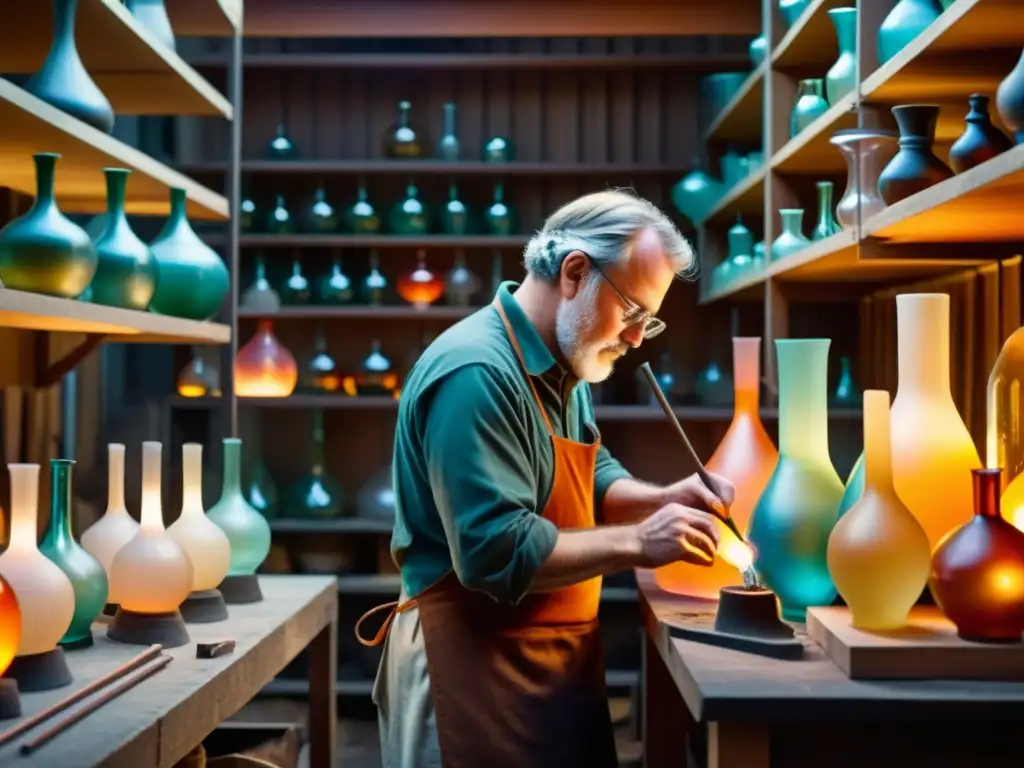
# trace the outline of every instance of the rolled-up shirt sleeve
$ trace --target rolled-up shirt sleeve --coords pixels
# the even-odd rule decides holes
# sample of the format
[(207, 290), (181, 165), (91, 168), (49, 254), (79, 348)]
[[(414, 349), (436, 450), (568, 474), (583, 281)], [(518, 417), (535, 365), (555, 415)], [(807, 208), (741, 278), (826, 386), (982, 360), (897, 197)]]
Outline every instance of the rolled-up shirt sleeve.
[(621, 464), (603, 444), (598, 451), (595, 464), (594, 493), (595, 499), (595, 509), (600, 510), (603, 504), (604, 498), (611, 485), (618, 480), (632, 477), (631, 473), (627, 470)]
[(552, 553), (559, 533), (553, 523), (538, 514), (539, 495), (529, 433), (515, 383), (505, 379), (500, 370), (484, 365), (469, 365), (456, 370), (441, 381), (430, 401), (423, 437), (424, 456), (434, 501), (443, 523), (455, 572), (463, 586), (485, 593), (501, 603), (517, 604), (527, 592), (539, 567)]

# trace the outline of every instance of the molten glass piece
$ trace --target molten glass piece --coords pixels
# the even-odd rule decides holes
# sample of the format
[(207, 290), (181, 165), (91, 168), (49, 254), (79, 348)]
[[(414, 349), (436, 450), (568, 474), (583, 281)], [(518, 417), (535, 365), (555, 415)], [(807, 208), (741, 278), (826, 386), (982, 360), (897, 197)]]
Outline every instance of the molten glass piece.
[(893, 484), (889, 394), (882, 390), (868, 390), (864, 395), (865, 492), (861, 498), (838, 522), (829, 537), (827, 555), (828, 566), (838, 591), (850, 608), (853, 627), (866, 630), (892, 630), (905, 626), (910, 609), (916, 603), (927, 583), (930, 566), (930, 548), (924, 529), (898, 496)]
[(257, 332), (249, 342), (238, 351), (235, 362), (235, 389), (238, 397), (286, 397), (292, 394), (296, 386), (298, 378), (298, 371), (295, 357), (274, 336), (271, 320), (261, 320), (258, 325)]
[(418, 263), (416, 268), (411, 272), (399, 278), (397, 290), (401, 298), (411, 304), (418, 309), (425, 309), (442, 297), (445, 289), (445, 284), (443, 279), (427, 268), (424, 250), (419, 250), (418, 255)]
[(979, 469), (972, 471), (974, 487), (974, 518), (951, 532), (939, 543), (932, 558), (930, 585), (933, 596), (946, 617), (956, 625), (958, 634), (963, 639), (982, 642), (1020, 642), (1024, 628), (1024, 534), (1001, 517), (999, 496), (1001, 469)]
[(22, 625), (21, 614), (17, 599), (12, 588), (2, 576), (0, 576), (0, 676), (6, 671), (15, 657), (20, 641)]
[[(735, 402), (733, 419), (723, 439), (707, 464), (708, 470), (726, 477), (735, 485), (736, 494), (730, 513), (740, 530), (745, 531), (752, 512), (778, 461), (778, 453), (762, 424), (759, 414), (760, 360), (760, 338), (733, 338)], [(719, 559), (709, 568), (679, 563), (655, 569), (656, 583), (665, 591), (709, 599), (717, 599), (722, 588), (736, 583), (736, 568), (743, 572), (750, 563), (751, 551), (719, 520)]]

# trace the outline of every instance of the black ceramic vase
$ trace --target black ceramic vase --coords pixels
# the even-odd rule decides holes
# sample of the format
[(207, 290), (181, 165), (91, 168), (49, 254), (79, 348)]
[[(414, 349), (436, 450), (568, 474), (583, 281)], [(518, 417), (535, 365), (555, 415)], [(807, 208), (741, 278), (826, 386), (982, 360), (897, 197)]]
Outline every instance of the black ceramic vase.
[(54, 14), (54, 38), (48, 54), (42, 66), (25, 85), (25, 90), (42, 100), (84, 122), (108, 134), (113, 130), (114, 114), (110, 103), (89, 75), (80, 58), (75, 41), (75, 16), (79, 0), (53, 0)]
[(953, 176), (953, 172), (932, 151), (939, 110), (937, 105), (916, 104), (893, 107), (892, 111), (899, 128), (898, 151), (879, 176), (879, 193), (887, 205), (891, 205)]
[(999, 85), (996, 96), (996, 103), (998, 112), (1007, 129), (1012, 133), (1015, 143), (1020, 144), (1024, 143), (1024, 52), (1021, 56), (1016, 66)]
[(989, 98), (980, 94), (973, 94), (968, 99), (970, 109), (965, 119), (966, 126), (964, 132), (951, 147), (949, 156), (950, 166), (955, 173), (959, 174), (984, 162), (1010, 149), (1014, 145), (1001, 131), (992, 124), (989, 113)]

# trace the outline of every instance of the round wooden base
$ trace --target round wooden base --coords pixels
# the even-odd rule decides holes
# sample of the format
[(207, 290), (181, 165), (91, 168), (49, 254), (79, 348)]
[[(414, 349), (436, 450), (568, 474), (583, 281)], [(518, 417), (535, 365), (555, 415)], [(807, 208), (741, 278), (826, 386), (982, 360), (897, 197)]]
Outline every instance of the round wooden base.
[(22, 692), (49, 690), (69, 685), (73, 679), (62, 648), (58, 647), (50, 651), (41, 653), (16, 657), (3, 676), (16, 681), (18, 689)]
[(721, 588), (714, 630), (725, 633), (763, 638), (790, 638), (794, 635), (792, 629), (781, 621), (776, 595), (769, 590), (761, 588), (749, 588), (742, 586)]
[(204, 623), (213, 623), (228, 619), (228, 611), (222, 593), (217, 589), (192, 592), (179, 609), (183, 619), (187, 624)]
[(244, 604), (260, 602), (263, 598), (258, 579), (255, 574), (228, 576), (221, 582), (218, 588), (227, 604)]
[(0, 720), (16, 718), (22, 714), (18, 684), (15, 679), (0, 678)]
[(152, 614), (144, 614), (136, 613), (119, 608), (108, 628), (107, 636), (111, 639), (123, 643), (149, 646), (157, 643), (166, 648), (179, 647), (190, 643), (190, 637), (180, 612), (176, 610), (168, 613)]

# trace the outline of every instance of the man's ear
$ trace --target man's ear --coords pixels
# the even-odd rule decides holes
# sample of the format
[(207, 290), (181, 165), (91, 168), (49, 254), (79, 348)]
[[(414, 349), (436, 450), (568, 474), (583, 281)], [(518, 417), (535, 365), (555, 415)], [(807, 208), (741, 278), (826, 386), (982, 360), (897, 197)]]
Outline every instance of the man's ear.
[(586, 256), (580, 250), (574, 250), (567, 255), (563, 261), (560, 272), (560, 292), (565, 299), (574, 299), (589, 272), (589, 262)]

